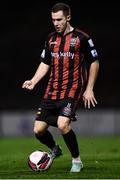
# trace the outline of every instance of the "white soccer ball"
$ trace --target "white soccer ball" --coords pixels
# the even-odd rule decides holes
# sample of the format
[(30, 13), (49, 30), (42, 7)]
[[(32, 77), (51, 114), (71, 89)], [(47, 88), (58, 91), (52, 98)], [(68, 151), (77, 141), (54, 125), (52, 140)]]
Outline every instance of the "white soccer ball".
[(47, 152), (43, 151), (42, 151), (37, 150), (33, 152), (29, 155), (28, 160), (28, 164), (30, 168), (34, 171), (44, 171), (48, 169), (52, 165), (53, 159)]

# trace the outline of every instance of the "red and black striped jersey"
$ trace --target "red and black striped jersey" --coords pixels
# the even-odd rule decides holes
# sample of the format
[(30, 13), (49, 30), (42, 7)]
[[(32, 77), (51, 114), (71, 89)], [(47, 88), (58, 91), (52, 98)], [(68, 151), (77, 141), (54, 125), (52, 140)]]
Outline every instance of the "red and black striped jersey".
[(92, 40), (87, 34), (80, 30), (76, 28), (74, 28), (74, 30), (70, 32), (65, 35), (62, 35), (56, 32), (54, 32), (49, 35), (44, 48), (41, 55), (41, 62), (51, 66), (50, 72), (50, 76), (46, 90), (44, 95), (44, 99), (50, 99), (57, 100), (69, 97), (77, 99), (79, 99), (81, 95), (82, 91), (84, 85), (87, 80), (87, 67), (94, 61), (98, 59), (97, 51), (96, 50)]

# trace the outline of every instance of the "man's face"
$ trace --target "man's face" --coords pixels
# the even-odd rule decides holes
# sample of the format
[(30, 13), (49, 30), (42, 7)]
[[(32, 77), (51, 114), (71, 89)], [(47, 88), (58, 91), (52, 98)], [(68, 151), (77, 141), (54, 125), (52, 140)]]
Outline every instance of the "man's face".
[(63, 11), (59, 11), (55, 13), (51, 12), (53, 13), (51, 13), (53, 25), (54, 25), (55, 29), (58, 33), (63, 33), (61, 32), (65, 31), (66, 27), (67, 27), (67, 23), (68, 19), (63, 13)]

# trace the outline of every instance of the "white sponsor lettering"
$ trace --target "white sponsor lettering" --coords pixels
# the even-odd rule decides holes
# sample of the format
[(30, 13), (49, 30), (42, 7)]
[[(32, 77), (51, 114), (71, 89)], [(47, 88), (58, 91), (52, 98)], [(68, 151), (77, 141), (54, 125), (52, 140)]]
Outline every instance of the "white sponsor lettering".
[(68, 57), (72, 59), (74, 58), (74, 53), (68, 52), (58, 52), (60, 53), (56, 52), (51, 52), (51, 56), (55, 58), (66, 57)]

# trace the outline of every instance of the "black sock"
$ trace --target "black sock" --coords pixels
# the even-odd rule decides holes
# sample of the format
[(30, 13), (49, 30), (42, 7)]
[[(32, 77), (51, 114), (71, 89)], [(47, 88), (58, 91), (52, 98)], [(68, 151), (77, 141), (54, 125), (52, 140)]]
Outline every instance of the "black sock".
[(77, 158), (79, 155), (79, 150), (77, 141), (76, 136), (72, 129), (71, 129), (68, 133), (64, 134), (63, 135), (64, 140), (69, 150), (70, 151), (73, 158)]
[(39, 135), (40, 134), (35, 134), (36, 138), (43, 144), (45, 144), (48, 148), (53, 149), (54, 145), (55, 147), (55, 142), (51, 133), (47, 130), (43, 133), (45, 134)]

